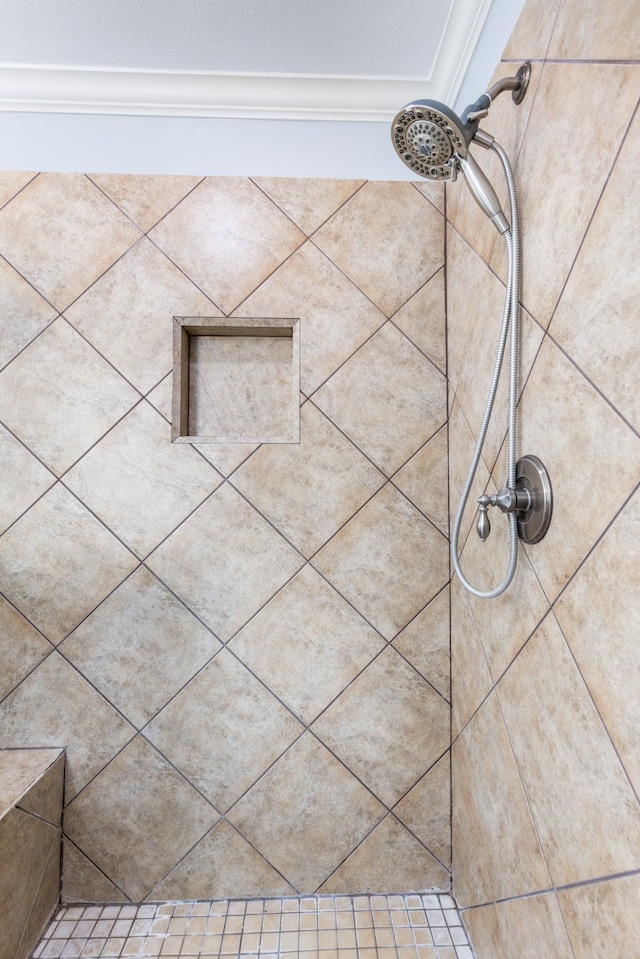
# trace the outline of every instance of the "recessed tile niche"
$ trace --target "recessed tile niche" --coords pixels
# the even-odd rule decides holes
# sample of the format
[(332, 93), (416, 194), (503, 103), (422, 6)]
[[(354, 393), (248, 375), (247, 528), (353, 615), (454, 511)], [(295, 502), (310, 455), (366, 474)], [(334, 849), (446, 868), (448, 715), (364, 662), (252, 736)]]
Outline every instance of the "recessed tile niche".
[(174, 317), (174, 345), (172, 443), (299, 443), (299, 319), (257, 318)]

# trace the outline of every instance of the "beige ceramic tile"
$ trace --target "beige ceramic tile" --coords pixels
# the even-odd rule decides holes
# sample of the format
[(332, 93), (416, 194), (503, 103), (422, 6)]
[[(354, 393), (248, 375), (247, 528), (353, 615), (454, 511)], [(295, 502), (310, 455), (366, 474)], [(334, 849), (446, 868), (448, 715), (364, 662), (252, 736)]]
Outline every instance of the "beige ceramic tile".
[(448, 580), (448, 552), (446, 539), (394, 488), (388, 484), (314, 557), (313, 564), (346, 599), (390, 641), (438, 593)]
[(381, 649), (384, 641), (329, 584), (308, 565), (302, 569), (239, 633), (231, 643), (231, 650), (305, 723), (310, 723), (355, 677)]
[[(524, 392), (519, 411), (520, 449), (538, 456), (548, 470), (554, 494), (553, 514), (549, 531), (540, 543), (526, 548), (530, 560), (549, 600), (554, 599), (634, 488), (640, 471), (640, 444), (637, 438), (557, 348), (547, 339), (544, 343)], [(580, 478), (580, 496), (574, 495), (578, 467)], [(615, 464), (615, 484), (610, 482), (612, 464)]]
[(3, 920), (0, 930), (0, 949), (3, 956), (12, 957), (20, 954), (18, 949), (34, 898), (37, 892), (52, 844), (60, 833), (54, 826), (15, 808), (0, 820), (0, 860), (3, 864), (0, 880), (0, 893), (3, 904)]
[(393, 315), (393, 321), (432, 361), (446, 376), (446, 325), (445, 302), (445, 272), (443, 267)]
[(561, 5), (549, 47), (548, 56), (554, 59), (619, 60), (638, 60), (638, 9), (635, 0), (622, 0), (614, 5), (601, 4), (594, 0), (565, 0)]
[(6, 261), (0, 258), (0, 313), (3, 319), (3, 335), (0, 347), (0, 366), (3, 366), (11, 360), (48, 325), (53, 321), (57, 313)]
[(90, 178), (107, 196), (145, 232), (152, 228), (167, 212), (175, 206), (200, 182), (201, 178), (193, 176), (127, 175), (92, 174)]
[(303, 559), (237, 492), (225, 484), (197, 510), (149, 557), (148, 566), (224, 641), (228, 639), (303, 565)]
[(563, 0), (526, 0), (521, 14), (504, 51), (503, 58), (520, 60), (545, 58), (559, 7)]
[(640, 230), (640, 216), (635, 172), (640, 164), (640, 120), (636, 119), (629, 132), (606, 187), (550, 325), (551, 334), (579, 366), (637, 431), (640, 427), (640, 404), (637, 387), (640, 370), (637, 355), (637, 339), (634, 333), (634, 320), (640, 289), (640, 278), (630, 259)]
[(389, 476), (394, 472), (441, 427), (446, 418), (446, 384), (443, 375), (391, 324), (385, 324), (314, 396), (314, 401), (327, 416)]
[(374, 797), (308, 732), (277, 762), (233, 809), (226, 817), (299, 893), (312, 894), (319, 887), (382, 817), (384, 810)]
[(384, 477), (310, 401), (301, 408), (300, 443), (288, 445), (263, 445), (234, 475), (231, 483), (295, 546), (306, 556), (311, 556), (385, 483)]
[(438, 889), (446, 891), (450, 886), (450, 875), (444, 867), (390, 814), (372, 832), (320, 889), (321, 893), (343, 893), (347, 894), (362, 893), (375, 893), (381, 889)]
[(393, 645), (429, 682), (448, 702), (450, 698), (450, 626), (449, 589), (445, 588), (428, 604), (426, 608), (413, 619), (394, 641)]
[(62, 901), (66, 903), (80, 902), (85, 903), (113, 903), (129, 901), (122, 891), (115, 886), (74, 844), (64, 837), (63, 847)]
[(138, 736), (65, 810), (65, 833), (112, 882), (134, 901), (142, 900), (157, 882), (211, 827), (219, 819), (216, 811), (151, 746)]
[(236, 177), (218, 177), (205, 180), (194, 190), (150, 232), (150, 238), (226, 313), (231, 312), (304, 241), (304, 235), (249, 179)]
[(360, 292), (354, 284), (322, 253), (312, 243), (306, 243), (241, 305), (242, 316), (267, 316), (300, 317), (300, 354), (301, 390), (309, 396), (328, 377), (384, 322), (384, 314)]
[(520, 654), (498, 687), (498, 694), (510, 738), (552, 879), (557, 886), (637, 868), (640, 864), (640, 808), (591, 698), (553, 616), (549, 615)]
[(6, 747), (67, 746), (67, 760), (65, 780), (67, 802), (93, 778), (132, 737), (135, 731), (103, 698), (89, 683), (58, 654), (54, 652), (15, 689), (0, 705), (0, 719), (3, 730), (3, 742)]
[[(3, 464), (3, 470), (0, 474), (0, 531), (4, 531), (14, 521), (44, 492), (54, 484), (56, 477), (48, 470), (10, 433), (0, 425), (0, 459)], [(20, 476), (20, 482), (16, 483), (15, 478)]]
[(219, 641), (147, 570), (141, 566), (93, 612), (61, 645), (60, 650), (86, 678), (137, 727), (143, 726), (201, 669), (220, 647)]
[(640, 876), (634, 875), (560, 891), (558, 897), (564, 920), (571, 942), (575, 959), (589, 959), (593, 956), (631, 956), (638, 948), (638, 917), (640, 913)]
[(148, 898), (153, 901), (164, 900), (220, 899), (243, 897), (274, 897), (294, 895), (295, 891), (241, 835), (222, 819), (151, 892)]
[(2, 171), (0, 174), (0, 205), (3, 206), (32, 180), (36, 174), (32, 172), (14, 171)]
[(65, 477), (65, 484), (128, 546), (141, 557), (146, 556), (222, 482), (220, 474), (187, 444), (171, 444), (169, 424), (144, 400), (79, 461)]
[[(449, 445), (449, 487), (450, 531), (453, 536), (453, 528), (474, 455), (476, 440), (460, 405), (456, 399), (452, 404), (448, 423)], [(476, 535), (477, 509), (476, 503), (479, 496), (485, 492), (490, 482), (490, 475), (483, 457), (481, 455), (461, 521), (458, 539), (458, 554), (462, 555), (467, 538)], [(467, 568), (463, 565), (463, 571)]]
[(113, 589), (134, 569), (138, 562), (80, 502), (58, 484), (40, 500), (0, 538), (0, 560), (6, 568), (3, 587), (6, 596), (51, 642), (58, 643)]
[(145, 393), (157, 384), (172, 368), (173, 315), (208, 316), (218, 315), (218, 311), (212, 302), (148, 240), (143, 239), (130, 250), (71, 306), (65, 312), (65, 316), (136, 388)]
[(495, 695), (491, 695), (476, 714), (452, 746), (453, 841), (453, 862), (454, 888), (458, 905), (464, 907), (548, 888), (550, 881)]
[(58, 831), (52, 841), (47, 859), (21, 940), (18, 956), (27, 956), (31, 954), (58, 905), (60, 897), (60, 891), (61, 845)]
[(636, 581), (639, 566), (640, 498), (637, 494), (625, 509), (565, 590), (554, 608), (559, 623), (636, 791), (640, 792), (640, 756), (638, 752), (638, 730), (640, 726), (640, 704), (637, 692), (640, 687), (640, 667), (636, 653), (636, 639), (640, 625), (637, 598), (632, 586)]
[(447, 430), (443, 426), (393, 477), (393, 482), (439, 529), (447, 537), (449, 530), (448, 471), (448, 441)]
[(452, 732), (454, 737), (459, 733), (492, 688), (493, 683), (482, 644), (469, 609), (468, 595), (455, 576), (451, 588), (451, 665), (452, 687)]
[[(523, 237), (522, 298), (525, 308), (544, 326), (548, 325), (621, 143), (637, 99), (637, 71), (635, 67), (609, 64), (548, 64), (544, 67), (517, 167)], [(607, 116), (607, 124), (594, 124), (593, 117)], [(549, 170), (568, 171), (568, 175), (550, 175)]]
[(27, 812), (32, 812), (53, 823), (57, 822), (50, 814), (49, 803), (41, 808), (35, 797), (36, 785), (45, 780), (45, 786), (50, 781), (46, 776), (47, 771), (51, 772), (54, 765), (61, 755), (61, 749), (0, 749), (0, 817), (13, 805), (19, 805)]
[(4, 599), (0, 597), (0, 659), (3, 665), (0, 675), (0, 699), (4, 698), (29, 672), (51, 652), (52, 645), (37, 631)]
[(0, 212), (0, 251), (19, 272), (57, 309), (63, 310), (122, 255), (142, 234), (85, 176), (74, 174), (40, 174)]
[(6, 426), (59, 476), (130, 409), (139, 396), (112, 367), (63, 320), (59, 319), (47, 329), (0, 374), (0, 415)]
[(219, 810), (225, 811), (241, 796), (303, 731), (303, 727), (247, 669), (224, 649), (176, 696), (145, 730), (145, 735)]
[(510, 900), (464, 911), (463, 917), (477, 955), (506, 959), (516, 956), (520, 959), (538, 959), (542, 956), (558, 959), (573, 959), (573, 954), (555, 894), (549, 894)]
[(507, 959), (502, 948), (502, 944), (495, 911), (495, 905), (492, 903), (468, 909), (461, 910), (461, 916), (476, 956), (485, 954), (493, 959)]
[(441, 214), (408, 183), (369, 182), (314, 235), (314, 241), (388, 317), (394, 312), (443, 265), (443, 219)]
[(64, 782), (65, 755), (64, 750), (36, 749), (28, 751), (41, 757), (41, 768), (38, 776), (34, 778), (32, 784), (26, 793), (19, 799), (18, 807), (56, 826), (61, 825)]
[[(394, 813), (447, 869), (451, 870), (451, 782), (450, 753), (448, 752), (433, 766), (399, 803), (394, 809)], [(403, 888), (422, 888), (428, 886), (428, 882), (412, 886), (408, 885)], [(400, 886), (390, 887), (386, 888), (401, 888)]]
[(445, 191), (444, 184), (435, 182), (429, 179), (417, 181), (412, 181), (412, 186), (416, 189), (434, 205), (443, 215), (445, 211)]
[(395, 804), (440, 757), (447, 749), (449, 742), (450, 709), (448, 703), (426, 683), (419, 673), (391, 648), (381, 653), (312, 726), (314, 732), (368, 788), (388, 806)]
[(365, 180), (341, 180), (294, 178), (261, 178), (253, 178), (255, 183), (309, 236), (365, 184)]

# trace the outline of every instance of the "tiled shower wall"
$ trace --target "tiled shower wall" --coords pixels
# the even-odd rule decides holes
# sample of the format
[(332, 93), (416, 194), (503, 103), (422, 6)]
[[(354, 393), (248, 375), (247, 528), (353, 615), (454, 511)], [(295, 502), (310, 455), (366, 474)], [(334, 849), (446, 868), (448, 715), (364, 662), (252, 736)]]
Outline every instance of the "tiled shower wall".
[[(65, 745), (67, 750), (62, 899), (92, 901), (269, 896), (316, 892), (402, 891), (450, 887), (450, 704), (443, 195), (441, 189), (389, 183), (61, 175), (1, 174), (0, 179), (0, 445), (2, 449), (0, 565), (1, 746)], [(300, 444), (173, 446), (170, 441), (172, 316), (300, 317), (301, 336)]]
[[(525, 58), (533, 60), (532, 84), (520, 107), (503, 94), (483, 124), (514, 157), (523, 231), (523, 343), (518, 424), (520, 453), (536, 453), (548, 467), (555, 494), (553, 522), (544, 542), (521, 549), (516, 579), (506, 595), (490, 602), (471, 598), (455, 585), (452, 600), (454, 891), (480, 959), (573, 959), (638, 955), (640, 936), (640, 708), (638, 571), (640, 567), (640, 411), (638, 334), (640, 202), (637, 174), (640, 162), (638, 3), (529, 0), (495, 76), (509, 76)], [(450, 439), (452, 506), (458, 497), (481, 416), (500, 321), (505, 271), (503, 243), (463, 187), (447, 187), (447, 247), (449, 364), (452, 399)], [(463, 554), (463, 569), (480, 588), (498, 584), (506, 567), (505, 524), (499, 518), (485, 547), (472, 531)], [(504, 400), (490, 433), (476, 490), (504, 482)], [(499, 165), (484, 152), (478, 159), (499, 183)]]

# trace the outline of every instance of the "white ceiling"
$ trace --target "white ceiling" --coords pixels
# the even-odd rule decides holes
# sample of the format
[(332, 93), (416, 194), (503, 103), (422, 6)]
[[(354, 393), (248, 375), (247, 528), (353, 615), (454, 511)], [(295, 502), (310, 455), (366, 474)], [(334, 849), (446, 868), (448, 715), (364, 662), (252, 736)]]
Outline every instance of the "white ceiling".
[[(352, 151), (346, 140), (365, 143), (408, 101), (417, 97), (438, 99), (453, 105), (469, 84), (480, 84), (467, 99), (473, 99), (485, 86), (524, 0), (142, 0), (2, 0), (0, 15), (0, 136), (9, 147), (4, 163), (0, 147), (0, 169), (13, 155), (29, 168), (74, 169), (91, 159), (90, 142), (102, 143), (94, 164), (83, 168), (97, 170), (106, 164), (134, 172), (193, 172), (184, 150), (185, 141), (203, 146), (209, 161), (198, 172), (239, 172), (237, 144), (259, 143), (259, 157), (267, 175), (320, 175), (299, 143), (336, 141), (336, 149), (322, 149), (321, 171), (331, 176), (349, 175), (330, 159)], [(177, 156), (166, 148), (178, 135), (182, 144)], [(66, 160), (61, 157), (61, 137), (66, 143)], [(141, 159), (153, 143), (153, 156)], [(268, 147), (272, 140), (289, 148)], [(28, 145), (24, 158), (17, 148)]]

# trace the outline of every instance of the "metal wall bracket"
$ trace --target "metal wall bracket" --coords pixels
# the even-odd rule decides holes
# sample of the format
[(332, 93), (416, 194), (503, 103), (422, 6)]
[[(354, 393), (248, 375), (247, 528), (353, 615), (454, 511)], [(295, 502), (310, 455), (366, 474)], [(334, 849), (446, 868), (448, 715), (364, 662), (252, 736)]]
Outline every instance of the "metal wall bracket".
[(516, 463), (516, 490), (523, 490), (528, 492), (530, 497), (530, 507), (517, 511), (517, 524), (519, 537), (524, 543), (533, 544), (540, 542), (548, 530), (553, 510), (553, 496), (549, 476), (546, 469), (540, 460), (535, 455), (525, 455)]

